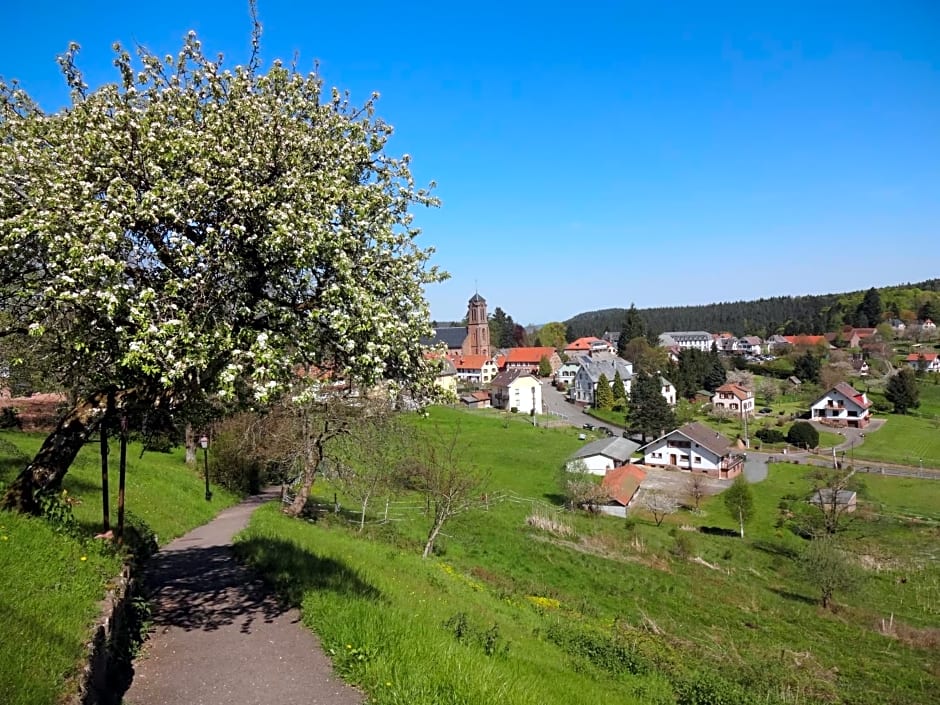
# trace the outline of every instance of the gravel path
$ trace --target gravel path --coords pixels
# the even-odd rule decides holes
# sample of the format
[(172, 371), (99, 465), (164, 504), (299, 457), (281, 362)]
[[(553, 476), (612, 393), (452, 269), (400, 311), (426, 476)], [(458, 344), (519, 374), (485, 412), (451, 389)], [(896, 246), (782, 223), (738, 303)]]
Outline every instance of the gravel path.
[(153, 558), (144, 577), (152, 594), (153, 628), (142, 655), (134, 663), (134, 679), (123, 701), (131, 705), (256, 705), (275, 703), (282, 705), (358, 705), (364, 701), (364, 695), (335, 677), (316, 637), (302, 625), (298, 611), (284, 606), (236, 560), (231, 549), (232, 537), (246, 525), (252, 512), (265, 501), (277, 498), (277, 492), (269, 490), (221, 513), (216, 519), (169, 544)]

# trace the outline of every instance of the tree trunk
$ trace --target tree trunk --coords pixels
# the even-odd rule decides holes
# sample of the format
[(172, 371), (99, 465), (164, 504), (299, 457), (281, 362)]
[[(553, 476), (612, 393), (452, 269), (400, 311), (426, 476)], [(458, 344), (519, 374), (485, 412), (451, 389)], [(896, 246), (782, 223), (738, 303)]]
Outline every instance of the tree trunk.
[(740, 535), (743, 540), (744, 537), (744, 527), (743, 514), (741, 510), (739, 508), (739, 519), (740, 531)]
[(431, 554), (436, 539), (443, 525), (445, 517), (437, 517), (430, 532), (421, 558), (427, 558)]
[(113, 404), (114, 392), (99, 392), (91, 395), (72, 409), (58, 424), (45, 440), (33, 460), (9, 486), (0, 506), (4, 509), (39, 515), (41, 510), (37, 495), (53, 493), (60, 489), (64, 477), (78, 453), (98, 427), (105, 415), (110, 396)]
[(300, 488), (291, 504), (284, 512), (290, 516), (295, 517), (300, 515), (303, 510), (310, 493), (321, 460), (323, 456), (323, 436), (318, 437), (314, 440), (310, 440), (309, 425), (306, 432), (308, 446), (304, 458), (303, 477)]
[(195, 467), (197, 460), (197, 453), (196, 449), (197, 445), (196, 437), (191, 423), (187, 423), (185, 426), (184, 436), (185, 452), (185, 462), (187, 466)]

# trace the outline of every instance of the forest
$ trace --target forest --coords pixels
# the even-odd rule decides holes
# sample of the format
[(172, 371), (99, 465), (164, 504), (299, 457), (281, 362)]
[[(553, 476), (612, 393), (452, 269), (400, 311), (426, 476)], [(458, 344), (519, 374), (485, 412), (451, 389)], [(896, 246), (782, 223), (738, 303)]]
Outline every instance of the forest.
[[(737, 336), (756, 335), (764, 338), (774, 335), (820, 334), (832, 331), (844, 325), (868, 325), (861, 310), (866, 291), (797, 296), (780, 296), (748, 301), (721, 302), (703, 305), (638, 309), (648, 329), (655, 334), (667, 331), (704, 330), (711, 332), (729, 332)], [(901, 319), (909, 323), (940, 309), (940, 277), (923, 282), (878, 288), (884, 317)], [(580, 313), (565, 322), (567, 327), (566, 336), (570, 341), (583, 336), (600, 336), (606, 331), (620, 331), (626, 314), (627, 308), (611, 308)]]

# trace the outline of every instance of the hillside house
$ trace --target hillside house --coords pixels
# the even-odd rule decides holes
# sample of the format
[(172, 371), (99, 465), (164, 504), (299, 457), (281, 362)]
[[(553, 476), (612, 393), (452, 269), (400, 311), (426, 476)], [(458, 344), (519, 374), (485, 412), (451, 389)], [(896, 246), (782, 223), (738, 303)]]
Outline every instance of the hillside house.
[(724, 410), (732, 412), (739, 417), (753, 414), (755, 407), (755, 400), (753, 392), (735, 383), (726, 383), (716, 389), (711, 399), (712, 407), (717, 410)]
[(507, 369), (495, 376), (491, 382), (490, 397), (492, 407), (527, 414), (533, 413), (542, 414), (542, 391), (540, 379), (523, 369)]
[(920, 352), (922, 353), (912, 353), (907, 356), (906, 362), (910, 367), (916, 371), (935, 372), (940, 372), (940, 354), (934, 353)]
[(663, 333), (659, 336), (659, 346), (668, 348), (675, 347), (682, 349), (695, 348), (707, 353), (710, 350), (713, 343), (714, 339), (711, 333), (704, 331), (675, 331)]
[(634, 502), (639, 492), (642, 483), (645, 479), (647, 474), (643, 468), (637, 465), (628, 464), (612, 470), (605, 475), (602, 484), (609, 497), (609, 501), (598, 508), (602, 513), (614, 516), (625, 517), (629, 505)]
[(870, 422), (870, 408), (871, 404), (864, 393), (860, 393), (845, 382), (836, 385), (818, 398), (810, 407), (811, 418), (825, 422), (831, 425), (865, 428)]
[(697, 422), (691, 422), (658, 438), (639, 449), (644, 455), (644, 464), (652, 466), (667, 467), (703, 474), (722, 479), (732, 479), (743, 471), (745, 458), (731, 444), (728, 438), (706, 426)]
[(622, 437), (607, 437), (585, 444), (568, 459), (566, 465), (570, 472), (575, 469), (576, 464), (582, 463), (589, 473), (596, 475), (604, 475), (613, 470), (629, 463), (632, 456), (639, 448), (639, 444)]

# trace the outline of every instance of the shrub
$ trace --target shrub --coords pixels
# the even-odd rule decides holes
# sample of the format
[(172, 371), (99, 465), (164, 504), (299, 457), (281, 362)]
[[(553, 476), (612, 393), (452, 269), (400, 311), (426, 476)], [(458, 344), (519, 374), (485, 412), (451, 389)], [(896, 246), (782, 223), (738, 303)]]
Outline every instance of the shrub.
[(785, 441), (786, 437), (783, 432), (774, 428), (762, 428), (755, 433), (756, 437), (762, 441), (768, 443), (781, 443)]
[(5, 429), (15, 428), (20, 429), (22, 428), (22, 422), (19, 416), (19, 411), (13, 407), (6, 407), (0, 410), (0, 428)]
[(809, 422), (799, 421), (792, 425), (786, 437), (788, 442), (798, 447), (807, 448), (813, 448), (819, 445), (819, 433)]

